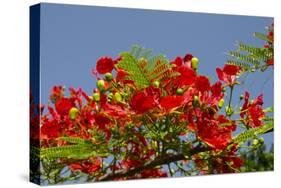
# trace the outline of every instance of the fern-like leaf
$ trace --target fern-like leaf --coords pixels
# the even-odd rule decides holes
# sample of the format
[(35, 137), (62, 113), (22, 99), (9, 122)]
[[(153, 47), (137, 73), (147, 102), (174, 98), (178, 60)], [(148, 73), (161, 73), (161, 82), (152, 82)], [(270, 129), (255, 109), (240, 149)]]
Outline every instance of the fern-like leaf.
[(161, 55), (155, 56), (151, 56), (151, 51), (150, 49), (146, 50), (144, 48), (137, 46), (133, 46), (130, 52), (124, 52), (119, 55), (122, 57), (117, 66), (122, 69), (128, 72), (129, 75), (128, 75), (126, 79), (133, 80), (138, 88), (141, 89), (148, 87), (152, 82), (156, 80), (160, 81), (169, 77), (175, 76), (176, 74), (172, 69), (168, 59), (165, 56)]
[(65, 141), (69, 143), (78, 144), (91, 144), (91, 141), (76, 137), (60, 137), (59, 140), (61, 140)]
[(270, 39), (264, 34), (262, 33), (256, 32), (255, 31), (254, 36), (262, 40), (272, 43), (273, 41)]
[(267, 123), (260, 127), (251, 129), (245, 132), (241, 133), (234, 138), (233, 138), (232, 142), (235, 143), (243, 143), (252, 138), (255, 138), (257, 135), (262, 134), (263, 134), (270, 131), (274, 128), (273, 121), (269, 121), (271, 122), (267, 122)]
[(123, 69), (128, 72), (129, 76), (128, 74), (127, 79), (132, 80), (133, 80), (138, 88), (141, 89), (148, 87), (150, 84), (150, 83), (146, 76), (145, 71), (140, 65), (135, 57), (131, 54), (127, 52), (124, 52), (119, 55), (123, 58), (119, 61), (118, 66), (119, 68)]

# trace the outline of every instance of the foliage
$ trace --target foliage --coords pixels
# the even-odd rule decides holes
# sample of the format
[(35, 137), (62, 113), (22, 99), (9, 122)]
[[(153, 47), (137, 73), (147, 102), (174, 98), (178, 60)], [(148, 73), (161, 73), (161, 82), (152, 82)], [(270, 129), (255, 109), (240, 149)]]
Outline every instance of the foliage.
[(262, 145), (255, 149), (245, 152), (245, 151), (241, 153), (241, 157), (243, 158), (244, 162), (243, 168), (241, 170), (242, 172), (246, 172), (265, 171), (270, 171), (274, 170), (274, 165), (273, 167), (274, 161), (274, 157), (273, 144), (271, 147), (269, 151), (267, 151), (266, 147), (263, 143)]
[(268, 69), (268, 67), (272, 66), (273, 65), (274, 49), (274, 30), (273, 25), (268, 27), (267, 28), (268, 33), (266, 34), (255, 32), (254, 35), (257, 38), (264, 41), (266, 44), (262, 47), (257, 47), (250, 45), (245, 44), (241, 42), (238, 44), (238, 48), (236, 51), (232, 51), (228, 52), (228, 55), (232, 57), (231, 59), (227, 60), (227, 63), (230, 64), (240, 66), (244, 72), (254, 72), (258, 70), (262, 71), (262, 72)]

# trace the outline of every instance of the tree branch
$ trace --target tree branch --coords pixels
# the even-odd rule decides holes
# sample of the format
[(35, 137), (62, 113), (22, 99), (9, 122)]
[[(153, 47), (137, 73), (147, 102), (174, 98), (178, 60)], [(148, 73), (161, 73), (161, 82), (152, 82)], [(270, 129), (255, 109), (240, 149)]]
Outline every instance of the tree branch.
[(129, 177), (134, 175), (143, 171), (143, 170), (150, 169), (154, 168), (154, 167), (182, 160), (186, 160), (189, 159), (185, 156), (189, 156), (189, 157), (202, 152), (208, 151), (210, 149), (202, 148), (193, 148), (188, 154), (188, 155), (181, 154), (164, 156), (165, 157), (158, 158), (152, 161), (149, 161), (140, 166), (133, 167), (129, 169), (126, 169), (115, 171), (115, 173), (110, 173), (98, 178), (98, 181), (106, 181), (111, 180), (117, 178), (125, 177)]

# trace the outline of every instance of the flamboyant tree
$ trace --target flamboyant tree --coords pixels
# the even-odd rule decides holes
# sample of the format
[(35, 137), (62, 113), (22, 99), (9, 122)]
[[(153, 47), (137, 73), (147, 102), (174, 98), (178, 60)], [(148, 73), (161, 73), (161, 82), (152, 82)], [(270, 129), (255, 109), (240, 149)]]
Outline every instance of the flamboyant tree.
[[(51, 104), (46, 106), (47, 112), (43, 113), (43, 107), (33, 106), (35, 110), (31, 110), (31, 137), (35, 140), (40, 140), (40, 149), (33, 148), (34, 152), (34, 157), (39, 156), (43, 180), (51, 184), (75, 181), (79, 180), (83, 182), (143, 178), (226, 173), (240, 172), (243, 162), (239, 151), (249, 140), (252, 144), (251, 148), (258, 148), (263, 142), (261, 135), (273, 130), (272, 106), (266, 109), (263, 105), (263, 94), (255, 97), (246, 92), (243, 96), (239, 96), (241, 104), (233, 104), (233, 91), (239, 87), (239, 77), (245, 72), (254, 69), (235, 61), (228, 62), (223, 68), (216, 67), (218, 79), (211, 83), (207, 76), (199, 74), (199, 59), (188, 53), (183, 57), (177, 57), (171, 61), (162, 55), (152, 56), (151, 52), (135, 45), (130, 52), (123, 52), (115, 59), (108, 57), (101, 57), (97, 62), (93, 73), (97, 79), (97, 84), (92, 93), (85, 93), (82, 88), (75, 89), (70, 87), (67, 95), (64, 86), (53, 86), (50, 97)], [(247, 50), (249, 54), (243, 56), (237, 52), (230, 53), (239, 59), (252, 63), (265, 54), (268, 59), (263, 60), (264, 64), (259, 63), (253, 64), (255, 69), (266, 70), (269, 66), (273, 66), (273, 29), (266, 38), (268, 44), (263, 48), (245, 47), (239, 50)], [(238, 126), (241, 130), (239, 134), (233, 135)], [(40, 135), (36, 134), (40, 129)]]

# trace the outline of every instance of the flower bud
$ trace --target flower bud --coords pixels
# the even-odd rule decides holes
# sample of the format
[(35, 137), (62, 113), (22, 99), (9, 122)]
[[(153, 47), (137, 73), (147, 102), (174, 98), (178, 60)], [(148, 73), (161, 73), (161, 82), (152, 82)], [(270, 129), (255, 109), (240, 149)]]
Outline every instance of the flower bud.
[(233, 114), (232, 107), (230, 106), (226, 106), (226, 112), (227, 116), (231, 116)]
[(193, 99), (193, 104), (194, 108), (195, 106), (199, 106), (200, 105), (200, 101), (198, 96), (195, 95)]
[(259, 140), (257, 139), (253, 139), (252, 144), (253, 146), (257, 146), (259, 144)]
[(218, 107), (221, 109), (224, 105), (224, 99), (221, 99), (218, 103)]
[(113, 93), (110, 93), (107, 95), (108, 99), (112, 99), (114, 97)]
[(118, 92), (117, 91), (114, 95), (114, 100), (117, 102), (121, 102), (122, 101), (122, 97), (120, 93)]
[(184, 91), (183, 90), (182, 88), (179, 88), (176, 90), (176, 94), (181, 95), (182, 95)]
[(79, 111), (76, 107), (72, 107), (69, 112), (69, 116), (71, 120), (74, 120), (79, 112)]
[(104, 90), (105, 86), (105, 84), (104, 80), (98, 80), (97, 84), (97, 88), (101, 91)]
[(93, 100), (97, 102), (100, 101), (100, 94), (96, 92), (96, 93), (93, 94)]
[(264, 142), (264, 138), (260, 137), (262, 138), (259, 138), (259, 143), (263, 144)]
[(105, 75), (105, 79), (110, 82), (110, 80), (111, 82), (113, 77), (111, 73), (106, 73)]
[(158, 88), (160, 86), (160, 82), (158, 81), (154, 81), (153, 84), (154, 87)]
[(199, 59), (195, 57), (194, 56), (191, 60), (192, 65), (191, 63), (193, 69), (196, 69), (194, 70), (198, 69)]

